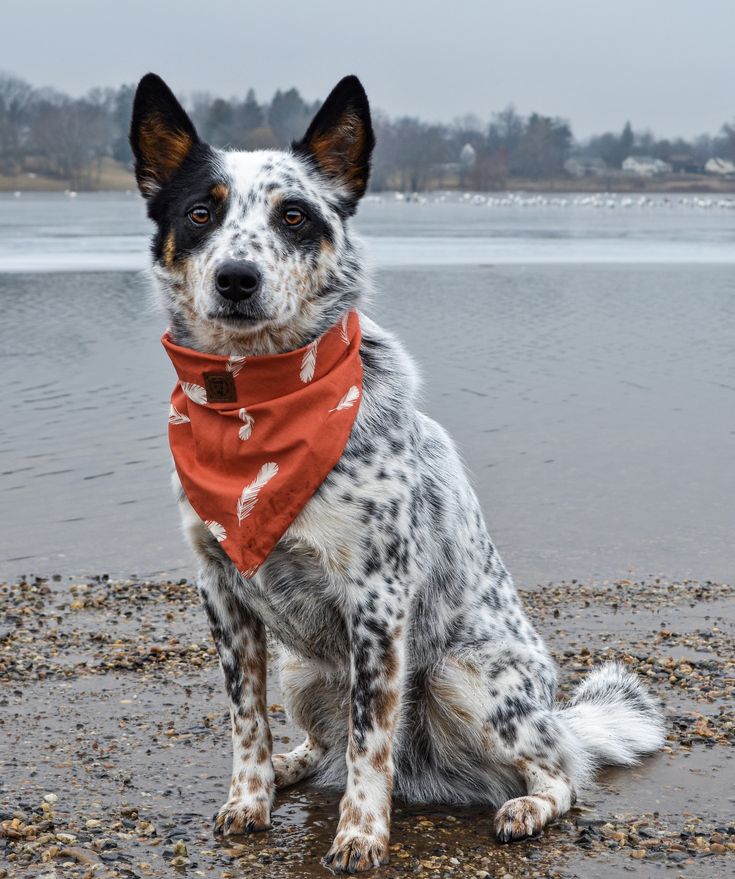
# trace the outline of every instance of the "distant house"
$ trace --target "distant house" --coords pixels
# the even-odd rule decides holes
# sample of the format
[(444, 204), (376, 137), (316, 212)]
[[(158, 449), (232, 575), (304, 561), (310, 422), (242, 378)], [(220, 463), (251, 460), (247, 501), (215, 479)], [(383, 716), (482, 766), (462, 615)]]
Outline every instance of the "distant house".
[(665, 174), (670, 174), (672, 171), (672, 166), (668, 163), (662, 160), (648, 156), (630, 156), (622, 162), (622, 170), (626, 173), (638, 176), (649, 177)]
[(609, 172), (608, 166), (603, 159), (595, 157), (590, 158), (586, 157), (573, 157), (565, 161), (564, 166), (566, 173), (575, 178), (606, 176)]
[(460, 152), (459, 157), (459, 164), (465, 168), (471, 168), (476, 164), (477, 154), (475, 148), (469, 143), (465, 143)]
[(710, 158), (705, 165), (705, 173), (724, 177), (735, 176), (735, 164), (731, 161), (721, 158)]

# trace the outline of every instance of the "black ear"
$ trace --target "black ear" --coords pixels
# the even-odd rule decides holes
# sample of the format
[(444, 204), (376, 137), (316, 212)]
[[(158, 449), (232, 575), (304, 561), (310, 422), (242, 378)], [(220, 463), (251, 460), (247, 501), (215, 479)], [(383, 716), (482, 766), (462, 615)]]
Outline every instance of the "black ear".
[(130, 132), (130, 141), (135, 160), (135, 173), (141, 193), (146, 197), (152, 196), (173, 177), (194, 145), (199, 141), (194, 125), (165, 82), (155, 74), (149, 73), (139, 83), (134, 100)]
[(357, 76), (347, 76), (337, 84), (315, 116), (302, 140), (294, 143), (292, 147), (296, 153), (310, 159), (326, 177), (339, 183), (347, 192), (349, 199), (348, 209), (351, 214), (367, 188), (370, 170), (370, 160), (375, 141), (367, 96)]

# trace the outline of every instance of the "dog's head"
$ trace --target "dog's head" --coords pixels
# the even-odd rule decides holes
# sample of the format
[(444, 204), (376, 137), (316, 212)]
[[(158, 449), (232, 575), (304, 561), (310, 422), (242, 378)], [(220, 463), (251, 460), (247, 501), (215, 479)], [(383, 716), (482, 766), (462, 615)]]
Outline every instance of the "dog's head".
[(130, 136), (138, 184), (157, 227), (153, 242), (154, 271), (176, 342), (213, 353), (272, 353), (300, 346), (321, 334), (358, 301), (365, 285), (360, 259), (349, 233), (348, 222), (367, 186), (374, 140), (367, 97), (357, 77), (345, 77), (327, 98), (302, 139), (285, 151), (232, 151), (215, 149), (200, 139), (190, 118), (165, 83), (153, 73), (142, 78), (135, 97)]

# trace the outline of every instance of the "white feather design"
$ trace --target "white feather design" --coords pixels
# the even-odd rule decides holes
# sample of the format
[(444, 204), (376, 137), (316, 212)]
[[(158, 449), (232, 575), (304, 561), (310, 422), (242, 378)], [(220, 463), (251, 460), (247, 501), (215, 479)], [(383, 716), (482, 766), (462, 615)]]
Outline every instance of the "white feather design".
[(312, 381), (315, 371), (317, 354), (318, 338), (308, 346), (303, 356), (301, 365), (300, 376), (301, 381), (305, 383)]
[(239, 374), (246, 362), (246, 356), (240, 356), (230, 355), (225, 369), (235, 377)]
[(182, 413), (177, 410), (175, 406), (171, 403), (169, 412), (168, 423), (176, 425), (187, 423), (191, 422), (190, 421), (189, 417)]
[(342, 318), (341, 323), (341, 337), (344, 342), (349, 345), (348, 326), (348, 319), (349, 315), (345, 314)]
[(206, 388), (194, 383), (184, 382), (180, 382), (181, 389), (189, 399), (198, 404), (203, 405), (207, 404)]
[(239, 411), (239, 417), (244, 423), (239, 432), (239, 438), (244, 441), (250, 438), (253, 429), (255, 418), (247, 412), (246, 408), (242, 407)]
[(252, 579), (257, 572), (260, 566), (261, 565), (257, 564), (246, 570), (240, 571), (241, 575), (246, 579)]
[(209, 520), (204, 523), (218, 542), (223, 542), (227, 537), (226, 529), (219, 523), (213, 520)]
[(261, 467), (255, 479), (250, 483), (244, 487), (237, 503), (237, 515), (239, 523), (250, 515), (256, 504), (261, 490), (278, 472), (278, 465), (274, 462), (268, 462)]
[(356, 403), (360, 396), (360, 389), (356, 386), (351, 386), (336, 407), (329, 410), (329, 412), (340, 411), (350, 408)]

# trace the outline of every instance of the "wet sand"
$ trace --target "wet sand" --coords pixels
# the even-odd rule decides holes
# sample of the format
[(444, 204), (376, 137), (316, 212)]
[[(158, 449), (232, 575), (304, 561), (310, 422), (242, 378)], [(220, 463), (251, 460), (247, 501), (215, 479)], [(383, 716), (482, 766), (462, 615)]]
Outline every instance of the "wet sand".
[[(310, 877), (328, 875), (319, 863), (336, 828), (338, 795), (303, 784), (278, 795), (270, 833), (221, 841), (212, 836), (212, 817), (224, 798), (229, 778), (229, 721), (216, 658), (193, 587), (187, 581), (74, 579), (28, 579), (0, 585), (0, 762), (3, 766), (0, 805), (0, 877), (137, 877), (177, 875), (216, 877)], [(642, 676), (665, 706), (669, 733), (664, 751), (634, 770), (606, 770), (565, 818), (534, 840), (502, 847), (492, 839), (490, 810), (395, 806), (390, 865), (376, 874), (388, 877), (617, 877), (631, 872), (638, 876), (726, 877), (735, 871), (734, 773), (735, 589), (723, 583), (653, 581), (587, 584), (567, 582), (523, 594), (530, 613), (551, 646), (562, 669), (562, 696), (591, 665), (608, 658), (622, 659)], [(277, 681), (270, 679), (268, 698), (276, 751), (287, 750), (300, 740), (280, 706)]]

